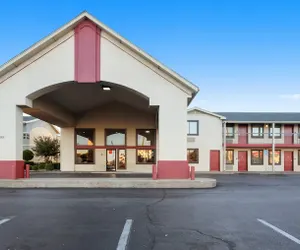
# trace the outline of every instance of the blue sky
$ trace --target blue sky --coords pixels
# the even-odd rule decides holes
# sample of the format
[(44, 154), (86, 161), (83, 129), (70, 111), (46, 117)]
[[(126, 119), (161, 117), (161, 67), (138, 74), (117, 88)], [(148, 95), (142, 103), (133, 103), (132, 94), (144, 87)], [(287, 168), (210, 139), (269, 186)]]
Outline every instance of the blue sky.
[(34, 0), (30, 1), (17, 0), (1, 2), (1, 10), (0, 21), (2, 34), (0, 38), (0, 64), (5, 63), (9, 59), (72, 19), (82, 11), (86, 10), (107, 25), (160, 61), (174, 70), (195, 84), (199, 86), (200, 92), (195, 99), (192, 104), (212, 111), (300, 111), (300, 1), (294, 0), (247, 0), (180, 0), (97, 0), (63, 1), (65, 0), (38, 1)]

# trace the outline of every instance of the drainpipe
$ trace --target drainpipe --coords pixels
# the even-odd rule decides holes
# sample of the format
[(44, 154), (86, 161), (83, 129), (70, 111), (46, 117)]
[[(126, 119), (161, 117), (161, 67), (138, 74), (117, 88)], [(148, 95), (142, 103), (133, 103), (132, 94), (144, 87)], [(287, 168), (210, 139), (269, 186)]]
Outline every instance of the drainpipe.
[(275, 132), (274, 134), (275, 130), (275, 123), (272, 123), (272, 173), (275, 169), (275, 160), (274, 162), (275, 158)]
[(223, 125), (223, 171), (227, 170), (226, 169), (226, 123), (224, 120)]

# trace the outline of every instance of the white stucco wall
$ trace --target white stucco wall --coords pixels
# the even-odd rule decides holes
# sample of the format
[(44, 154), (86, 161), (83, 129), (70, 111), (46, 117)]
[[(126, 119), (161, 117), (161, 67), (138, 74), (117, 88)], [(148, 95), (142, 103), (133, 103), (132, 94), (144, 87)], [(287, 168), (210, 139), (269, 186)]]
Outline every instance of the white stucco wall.
[(61, 143), (60, 145), (61, 151), (60, 155), (61, 171), (74, 171), (75, 169), (75, 164), (74, 141), (74, 129), (73, 127), (69, 127), (67, 128), (61, 128)]
[[(188, 136), (187, 148), (195, 148), (199, 149), (199, 164), (191, 163), (190, 165), (195, 167), (195, 171), (210, 171), (210, 150), (220, 150), (220, 169), (222, 172), (223, 166), (223, 161), (222, 138), (222, 121), (220, 118), (207, 114), (197, 111), (193, 111), (188, 113), (187, 120), (199, 120), (199, 136)], [(194, 140), (194, 142), (190, 141)]]
[(35, 56), (2, 77), (0, 79), (0, 117), (5, 117), (6, 123), (0, 123), (1, 138), (0, 141), (0, 160), (8, 159), (11, 160), (22, 159), (23, 120), (22, 111), (17, 105), (24, 106), (31, 106), (32, 102), (25, 97), (39, 90), (57, 83), (72, 81), (74, 77), (74, 32), (72, 31), (39, 53)]
[(160, 160), (186, 160), (186, 124), (187, 116), (186, 111), (188, 94), (171, 83), (167, 76), (161, 75), (157, 72), (157, 68), (153, 70), (153, 65), (151, 65), (141, 58), (129, 52), (127, 48), (122, 44), (114, 39), (104, 32), (101, 32), (101, 52), (100, 56), (101, 60), (101, 69), (100, 74), (103, 81), (111, 82), (123, 85), (141, 93), (150, 98), (150, 105), (159, 105), (159, 137), (158, 154)]

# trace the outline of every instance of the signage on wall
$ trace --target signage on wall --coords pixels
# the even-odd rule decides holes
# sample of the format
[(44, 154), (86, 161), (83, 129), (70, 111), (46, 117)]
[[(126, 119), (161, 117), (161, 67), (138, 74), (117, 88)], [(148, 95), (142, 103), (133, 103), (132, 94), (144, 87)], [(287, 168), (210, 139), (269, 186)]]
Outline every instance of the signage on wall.
[(266, 148), (264, 151), (264, 155), (268, 156), (266, 155), (268, 155), (268, 150)]

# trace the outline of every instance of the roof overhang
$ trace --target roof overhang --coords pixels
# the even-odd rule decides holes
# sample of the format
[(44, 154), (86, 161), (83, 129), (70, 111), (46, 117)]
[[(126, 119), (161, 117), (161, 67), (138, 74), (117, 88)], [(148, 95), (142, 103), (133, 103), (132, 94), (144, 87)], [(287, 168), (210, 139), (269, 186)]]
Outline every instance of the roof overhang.
[(113, 37), (143, 58), (151, 63), (160, 70), (172, 78), (181, 85), (185, 89), (190, 93), (189, 103), (198, 92), (199, 88), (178, 74), (161, 63), (127, 40), (111, 29), (94, 17), (85, 11), (63, 26), (57, 30), (41, 40), (36, 43), (7, 62), (0, 67), (0, 78), (12, 70), (16, 68), (39, 52), (43, 50), (56, 41), (60, 38), (67, 34), (76, 27), (79, 23), (85, 19), (88, 19), (95, 23), (100, 29), (108, 33)]
[(230, 120), (226, 120), (226, 123), (231, 123), (246, 124), (250, 124), (248, 123), (255, 124), (273, 124), (271, 123), (280, 124), (299, 124), (300, 122), (300, 121), (238, 121)]
[(222, 120), (223, 120), (227, 119), (225, 117), (215, 113), (209, 111), (204, 109), (202, 109), (198, 107), (195, 107), (188, 109), (187, 112), (197, 111), (202, 113), (210, 115), (218, 118)]

